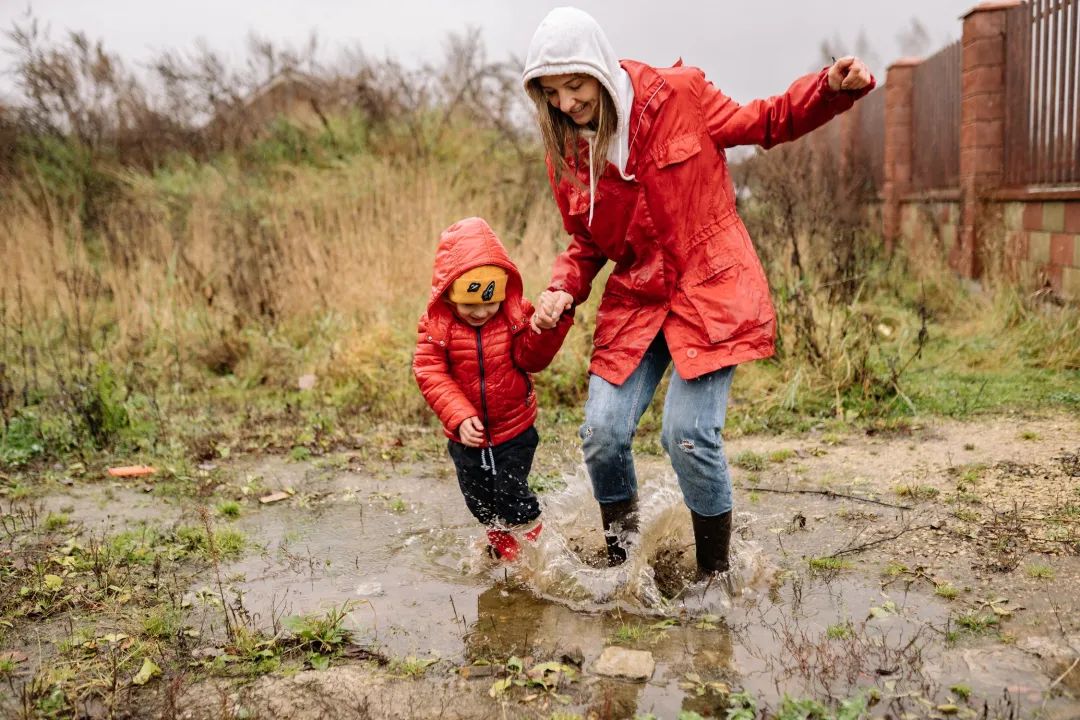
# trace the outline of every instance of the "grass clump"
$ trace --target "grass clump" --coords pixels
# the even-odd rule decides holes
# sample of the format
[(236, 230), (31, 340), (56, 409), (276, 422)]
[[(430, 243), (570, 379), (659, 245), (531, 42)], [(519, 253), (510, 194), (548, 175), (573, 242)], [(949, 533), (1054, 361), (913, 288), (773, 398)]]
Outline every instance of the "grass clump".
[(941, 493), (939, 489), (929, 486), (917, 484), (906, 484), (897, 486), (894, 491), (899, 497), (911, 499), (918, 502), (932, 499), (936, 497)]
[(941, 583), (935, 587), (935, 595), (943, 598), (949, 600), (955, 599), (960, 593), (959, 589), (949, 583)]
[(216, 511), (220, 516), (232, 519), (239, 517), (241, 510), (241, 504), (234, 500), (225, 500), (217, 504)]
[(749, 450), (738, 453), (732, 461), (735, 466), (753, 472), (760, 472), (764, 470), (767, 464), (766, 456)]
[(1055, 577), (1055, 572), (1053, 568), (1048, 565), (1039, 563), (1028, 565), (1025, 569), (1026, 574), (1029, 578), (1043, 580), (1053, 580)]
[(843, 570), (849, 569), (853, 566), (850, 562), (842, 558), (832, 557), (813, 557), (808, 560), (808, 564), (811, 571), (816, 573), (837, 572)]

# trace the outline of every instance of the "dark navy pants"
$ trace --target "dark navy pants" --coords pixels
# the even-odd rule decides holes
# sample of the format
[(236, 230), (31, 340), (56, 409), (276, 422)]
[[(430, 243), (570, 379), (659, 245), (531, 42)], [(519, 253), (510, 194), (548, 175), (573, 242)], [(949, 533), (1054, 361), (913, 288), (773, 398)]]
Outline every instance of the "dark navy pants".
[[(540, 509), (536, 495), (529, 489), (527, 481), (539, 439), (535, 426), (494, 448), (472, 448), (452, 440), (448, 440), (448, 450), (456, 468), (459, 485), (469, 511), (482, 523), (489, 526), (501, 524), (511, 526), (527, 523), (539, 517)], [(494, 462), (494, 474), (490, 467)]]

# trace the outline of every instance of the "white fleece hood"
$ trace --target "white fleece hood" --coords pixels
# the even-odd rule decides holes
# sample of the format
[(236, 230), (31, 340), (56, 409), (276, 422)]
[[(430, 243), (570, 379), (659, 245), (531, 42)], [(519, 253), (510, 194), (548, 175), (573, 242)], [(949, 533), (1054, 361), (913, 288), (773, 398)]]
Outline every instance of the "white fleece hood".
[[(633, 101), (633, 88), (628, 74), (620, 65), (614, 50), (596, 20), (586, 12), (573, 7), (561, 7), (553, 10), (543, 19), (535, 32), (529, 47), (522, 79), (526, 88), (531, 80), (542, 76), (582, 73), (595, 77), (614, 100), (617, 116), (617, 130), (608, 152), (608, 160), (616, 166), (624, 180), (634, 179), (625, 173), (629, 149), (629, 116)], [(594, 188), (594, 179), (590, 177), (590, 196)]]

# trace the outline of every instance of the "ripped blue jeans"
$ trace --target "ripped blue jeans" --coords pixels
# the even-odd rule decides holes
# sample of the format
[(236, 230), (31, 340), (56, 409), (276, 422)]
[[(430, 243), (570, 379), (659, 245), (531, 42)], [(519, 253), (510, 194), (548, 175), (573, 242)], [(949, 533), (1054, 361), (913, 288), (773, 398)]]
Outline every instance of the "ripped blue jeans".
[[(673, 371), (664, 404), (661, 442), (675, 470), (687, 507), (702, 516), (716, 516), (732, 509), (732, 487), (722, 436), (729, 394), (736, 366), (729, 366), (690, 381), (683, 380)], [(601, 503), (624, 501), (637, 496), (637, 480), (631, 448), (638, 424), (672, 359), (662, 331), (647, 350), (640, 364), (622, 385), (616, 386), (594, 374), (590, 376), (584, 423), (580, 430), (585, 460), (596, 500)]]

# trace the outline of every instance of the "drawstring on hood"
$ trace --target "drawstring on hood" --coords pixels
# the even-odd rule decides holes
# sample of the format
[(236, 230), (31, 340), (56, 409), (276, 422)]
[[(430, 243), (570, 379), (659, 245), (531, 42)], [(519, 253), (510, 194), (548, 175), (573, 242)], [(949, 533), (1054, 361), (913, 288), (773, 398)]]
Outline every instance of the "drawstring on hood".
[[(617, 116), (617, 125), (607, 159), (616, 166), (623, 180), (634, 180), (634, 176), (625, 173), (629, 152), (629, 117), (634, 98), (633, 87), (629, 75), (622, 67), (608, 39), (595, 19), (584, 11), (570, 7), (561, 7), (553, 10), (541, 21), (530, 43), (522, 78), (525, 88), (533, 79), (546, 76), (582, 73), (597, 79), (613, 100)], [(594, 134), (583, 132), (588, 140), (590, 150), (589, 175), (590, 200), (589, 225), (592, 221), (597, 180), (593, 167)]]

